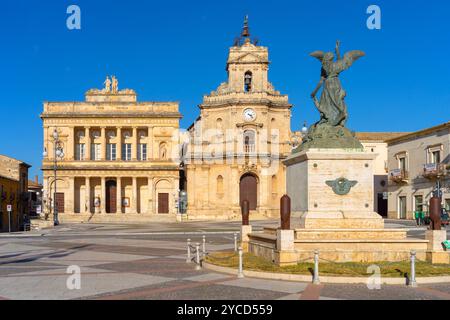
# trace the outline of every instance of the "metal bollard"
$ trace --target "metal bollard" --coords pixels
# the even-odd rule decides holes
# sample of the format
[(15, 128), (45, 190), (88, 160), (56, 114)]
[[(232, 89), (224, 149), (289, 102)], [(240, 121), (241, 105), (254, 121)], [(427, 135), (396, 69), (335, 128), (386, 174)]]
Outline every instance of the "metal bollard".
[(242, 247), (239, 247), (238, 250), (239, 259), (238, 272), (238, 278), (244, 278), (243, 269), (243, 251)]
[(411, 273), (409, 281), (409, 286), (415, 288), (413, 287), (417, 287), (415, 269), (416, 251), (412, 250), (410, 253), (411, 257), (410, 256), (411, 262), (411, 268), (410, 273)]
[(195, 270), (201, 270), (200, 261), (200, 243), (196, 243), (196, 265)]
[(237, 242), (237, 233), (234, 233), (234, 251), (236, 252), (238, 251)]
[(203, 235), (203, 240), (202, 238), (203, 243), (202, 252), (203, 250), (202, 255), (203, 259), (205, 258), (206, 254), (206, 237), (207, 236)]
[(313, 284), (317, 284), (316, 285), (320, 284), (319, 273), (319, 250), (315, 250), (314, 253), (314, 271), (313, 280)]
[(191, 263), (191, 248), (190, 250), (191, 243), (191, 239), (187, 239), (187, 256), (186, 263)]

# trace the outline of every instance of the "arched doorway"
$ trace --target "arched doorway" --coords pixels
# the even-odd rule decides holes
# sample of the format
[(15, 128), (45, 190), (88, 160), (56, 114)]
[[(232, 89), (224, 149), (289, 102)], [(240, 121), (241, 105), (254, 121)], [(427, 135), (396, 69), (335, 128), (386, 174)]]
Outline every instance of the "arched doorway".
[(106, 192), (105, 201), (106, 213), (116, 213), (117, 211), (117, 186), (116, 181), (112, 180), (110, 180), (106, 182)]
[(240, 184), (240, 206), (244, 200), (249, 200), (250, 210), (256, 210), (257, 208), (257, 183), (258, 185), (257, 179), (254, 175), (250, 174), (246, 174), (241, 177)]

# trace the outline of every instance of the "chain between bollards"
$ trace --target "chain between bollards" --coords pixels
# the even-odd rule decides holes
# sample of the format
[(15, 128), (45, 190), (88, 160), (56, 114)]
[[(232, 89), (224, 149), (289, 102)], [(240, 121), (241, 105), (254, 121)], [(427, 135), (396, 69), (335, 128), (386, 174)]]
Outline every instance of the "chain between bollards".
[(313, 280), (313, 284), (320, 284), (319, 273), (319, 250), (315, 250), (314, 253), (314, 271)]
[(238, 250), (239, 261), (238, 268), (238, 278), (244, 278), (243, 269), (243, 251), (242, 247), (239, 247)]
[(196, 265), (195, 270), (201, 270), (200, 259), (200, 243), (196, 243)]
[(416, 251), (412, 250), (410, 253), (411, 257), (410, 256), (411, 264), (410, 273), (409, 286), (415, 288), (413, 287), (417, 287), (416, 276), (415, 265), (416, 255)]
[(191, 243), (191, 239), (187, 239), (187, 256), (186, 263), (190, 263), (192, 262), (191, 259), (191, 247), (190, 249)]

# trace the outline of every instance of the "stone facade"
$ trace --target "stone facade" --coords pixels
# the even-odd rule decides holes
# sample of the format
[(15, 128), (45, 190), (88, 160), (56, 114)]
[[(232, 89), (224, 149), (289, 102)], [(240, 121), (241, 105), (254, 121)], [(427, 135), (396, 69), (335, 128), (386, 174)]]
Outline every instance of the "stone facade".
[(441, 125), (419, 131), (388, 140), (388, 156), (389, 184), (388, 217), (394, 219), (414, 219), (414, 211), (421, 211), (428, 212), (428, 204), (439, 176), (441, 181), (442, 191), (443, 206), (450, 210), (450, 194), (449, 190), (450, 186), (449, 170), (450, 158), (450, 121)]
[(374, 192), (374, 211), (384, 217), (387, 217), (388, 198), (386, 197), (388, 189), (388, 180), (387, 157), (388, 155), (387, 140), (392, 139), (407, 134), (406, 132), (357, 132), (356, 136), (362, 144), (366, 152), (376, 154), (376, 159), (375, 157), (373, 166), (374, 176), (374, 184), (373, 188)]
[(12, 205), (11, 220), (11, 231), (13, 232), (22, 230), (25, 216), (29, 214), (28, 201), (28, 170), (31, 166), (21, 161), (0, 154), (0, 232), (9, 232), (9, 218), (7, 210), (7, 205)]
[(251, 219), (258, 217), (278, 216), (280, 198), (286, 191), (285, 168), (281, 161), (289, 155), (292, 149), (290, 128), (291, 106), (286, 95), (279, 94), (268, 80), (269, 57), (267, 48), (258, 45), (250, 40), (248, 32), (244, 32), (241, 38), (229, 51), (227, 66), (228, 80), (220, 85), (217, 89), (204, 97), (200, 109), (200, 117), (188, 130), (188, 152), (184, 160), (187, 183), (188, 204), (187, 211), (190, 219), (241, 219), (240, 202), (246, 199), (250, 201)]
[(149, 220), (158, 216), (174, 218), (177, 212), (176, 203), (178, 197), (179, 183), (178, 136), (180, 115), (177, 102), (138, 102), (135, 91), (127, 89), (119, 91), (117, 87), (117, 80), (113, 78), (116, 82), (111, 91), (109, 78), (105, 89), (101, 90), (94, 89), (87, 91), (85, 102), (46, 102), (41, 117), (43, 121), (45, 156), (43, 160), (44, 210), (47, 216), (51, 214), (54, 194), (54, 164), (55, 154), (53, 132), (57, 130), (59, 138), (59, 146), (64, 152), (64, 156), (57, 159), (57, 203), (60, 221), (106, 221)]

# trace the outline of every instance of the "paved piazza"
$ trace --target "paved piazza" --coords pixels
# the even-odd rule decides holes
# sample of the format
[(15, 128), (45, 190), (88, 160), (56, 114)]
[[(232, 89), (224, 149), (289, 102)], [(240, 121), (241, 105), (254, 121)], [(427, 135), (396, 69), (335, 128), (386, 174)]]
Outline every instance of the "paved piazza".
[[(410, 288), (403, 286), (382, 286), (382, 290), (368, 290), (365, 285), (339, 285), (325, 284), (317, 286), (307, 283), (265, 280), (252, 278), (239, 279), (235, 276), (213, 272), (207, 270), (195, 271), (195, 265), (186, 263), (186, 239), (191, 238), (193, 242), (201, 242), (202, 234), (206, 234), (208, 251), (233, 248), (233, 232), (239, 229), (239, 222), (208, 223), (190, 222), (181, 224), (157, 223), (150, 225), (122, 225), (90, 224), (63, 225), (54, 230), (36, 231), (26, 234), (0, 235), (0, 299), (180, 299), (209, 300), (228, 299), (263, 300), (286, 299), (294, 300), (303, 299), (399, 299), (450, 299), (450, 284), (422, 285), (418, 288)], [(67, 290), (68, 266), (78, 265), (81, 269), (81, 290)], [(395, 222), (391, 221), (387, 223), (387, 228), (412, 227), (411, 222)], [(423, 236), (425, 228), (414, 228), (409, 235)], [(254, 223), (259, 230), (264, 225), (274, 225), (274, 220)]]

